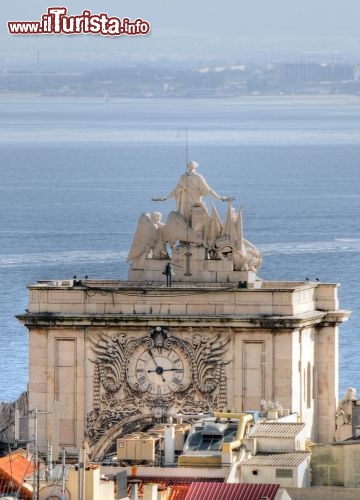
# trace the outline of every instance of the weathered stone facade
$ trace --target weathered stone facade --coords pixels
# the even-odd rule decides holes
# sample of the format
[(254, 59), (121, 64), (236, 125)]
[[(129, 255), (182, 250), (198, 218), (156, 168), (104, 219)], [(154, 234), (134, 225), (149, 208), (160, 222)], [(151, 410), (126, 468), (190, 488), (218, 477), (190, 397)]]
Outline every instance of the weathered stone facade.
[[(28, 327), (30, 334), (29, 406), (48, 413), (40, 416), (45, 425), (39, 425), (39, 442), (44, 446), (53, 433), (52, 413), (54, 401), (59, 401), (59, 430), (60, 446), (76, 450), (85, 438), (98, 456), (105, 454), (116, 437), (160, 415), (213, 410), (230, 407), (236, 410), (260, 410), (261, 400), (277, 401), (292, 412), (297, 412), (307, 426), (307, 437), (320, 442), (333, 440), (337, 402), (338, 326), (350, 313), (338, 309), (337, 285), (316, 283), (263, 282), (261, 288), (239, 288), (237, 284), (179, 284), (169, 287), (159, 283), (155, 284), (89, 280), (81, 282), (40, 282), (30, 287), (29, 312), (18, 317)], [(155, 354), (155, 364), (147, 350)]]

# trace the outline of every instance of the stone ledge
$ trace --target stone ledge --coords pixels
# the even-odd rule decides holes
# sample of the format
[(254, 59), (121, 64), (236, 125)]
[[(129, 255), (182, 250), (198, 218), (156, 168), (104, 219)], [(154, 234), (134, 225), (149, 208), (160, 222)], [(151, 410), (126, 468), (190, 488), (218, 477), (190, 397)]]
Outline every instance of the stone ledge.
[[(246, 315), (238, 316), (222, 314), (224, 315), (196, 315), (180, 314), (176, 315), (166, 314), (111, 314), (107, 315), (65, 314), (31, 313), (16, 316), (18, 320), (27, 326), (50, 327), (48, 326), (65, 327), (73, 326), (77, 328), (84, 328), (90, 326), (105, 326), (132, 325), (141, 323), (151, 327), (160, 323), (169, 326), (182, 324), (184, 326), (197, 324), (223, 327), (254, 328), (252, 329), (267, 328), (286, 329), (303, 328), (307, 326), (318, 325), (326, 326), (328, 322), (327, 314), (320, 311), (315, 312), (301, 316), (286, 316)], [(345, 320), (350, 316), (350, 311), (337, 311), (335, 316), (338, 323), (341, 319)]]

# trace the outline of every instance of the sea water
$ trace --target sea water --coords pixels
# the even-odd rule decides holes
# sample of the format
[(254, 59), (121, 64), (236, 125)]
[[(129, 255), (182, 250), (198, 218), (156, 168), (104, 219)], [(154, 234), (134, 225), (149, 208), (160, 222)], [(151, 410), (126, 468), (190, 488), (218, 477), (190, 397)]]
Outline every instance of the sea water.
[[(46, 279), (68, 279), (74, 276), (96, 278), (126, 279), (128, 266), (126, 259), (140, 213), (159, 209), (164, 215), (174, 208), (174, 200), (155, 204), (150, 198), (167, 194), (185, 170), (186, 159), (193, 159), (201, 163), (199, 169), (213, 189), (223, 195), (234, 195), (234, 208), (243, 207), (244, 233), (264, 254), (264, 262), (257, 275), (266, 280), (302, 280), (306, 278), (342, 284), (339, 290), (341, 308), (354, 311), (349, 321), (340, 326), (340, 395), (350, 385), (360, 390), (359, 354), (360, 286), (358, 276), (360, 260), (360, 98), (346, 96), (218, 99), (177, 100), (115, 99), (2, 95), (0, 103), (0, 401), (15, 399), (26, 388), (28, 379), (28, 331), (14, 316), (26, 310), (28, 299), (27, 285)], [(216, 202), (218, 210), (224, 216), (227, 203)]]

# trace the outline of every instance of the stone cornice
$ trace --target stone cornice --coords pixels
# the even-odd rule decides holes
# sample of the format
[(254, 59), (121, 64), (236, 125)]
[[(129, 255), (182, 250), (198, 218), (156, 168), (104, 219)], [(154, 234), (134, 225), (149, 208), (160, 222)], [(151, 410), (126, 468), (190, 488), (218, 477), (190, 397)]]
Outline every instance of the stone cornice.
[(225, 327), (255, 329), (300, 329), (315, 325), (320, 326), (335, 325), (347, 320), (352, 312), (345, 310), (335, 311), (315, 311), (298, 316), (241, 315), (243, 316), (223, 315), (173, 315), (159, 314), (155, 315), (141, 314), (110, 314), (106, 315), (78, 314), (30, 313), (16, 315), (19, 321), (28, 327), (82, 327), (100, 327), (131, 326), (138, 325), (152, 326), (160, 324), (170, 326), (178, 326), (189, 327), (197, 325), (203, 327)]

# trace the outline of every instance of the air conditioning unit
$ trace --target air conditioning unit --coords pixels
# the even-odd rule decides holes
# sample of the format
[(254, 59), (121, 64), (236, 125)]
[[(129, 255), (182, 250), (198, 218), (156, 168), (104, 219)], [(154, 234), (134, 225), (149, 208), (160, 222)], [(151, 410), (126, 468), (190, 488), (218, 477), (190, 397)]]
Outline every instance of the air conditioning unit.
[(74, 280), (72, 279), (70, 280), (60, 280), (54, 281), (50, 284), (53, 286), (66, 288), (73, 287), (74, 285)]

